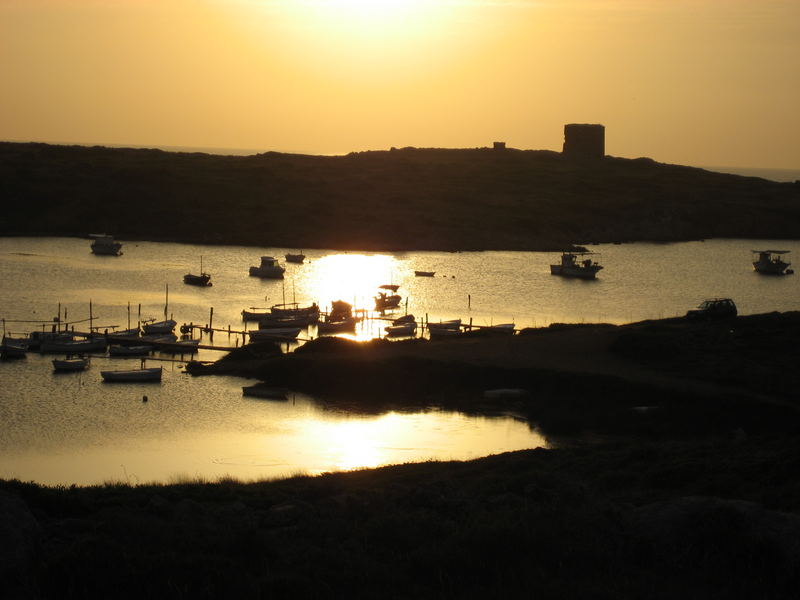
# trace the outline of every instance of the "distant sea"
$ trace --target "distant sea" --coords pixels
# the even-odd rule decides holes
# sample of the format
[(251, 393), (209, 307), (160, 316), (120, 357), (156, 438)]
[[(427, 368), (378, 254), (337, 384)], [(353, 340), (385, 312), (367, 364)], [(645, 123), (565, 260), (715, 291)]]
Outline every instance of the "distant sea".
[[(294, 154), (311, 154), (335, 156), (340, 154), (335, 153), (327, 154), (321, 154), (309, 151), (310, 152), (289, 151), (277, 149), (271, 149), (204, 147), (163, 146), (150, 146), (144, 145), (100, 143), (96, 144), (80, 143), (75, 145), (90, 146), (96, 145), (114, 148), (149, 148), (158, 149), (170, 152), (198, 152), (219, 155), (249, 156), (270, 151), (283, 152)], [(711, 171), (752, 177), (756, 177), (779, 182), (791, 182), (800, 180), (800, 169), (778, 169), (750, 167), (707, 166), (702, 165), (685, 165), (693, 166)], [(45, 142), (59, 145), (74, 145), (65, 142)]]

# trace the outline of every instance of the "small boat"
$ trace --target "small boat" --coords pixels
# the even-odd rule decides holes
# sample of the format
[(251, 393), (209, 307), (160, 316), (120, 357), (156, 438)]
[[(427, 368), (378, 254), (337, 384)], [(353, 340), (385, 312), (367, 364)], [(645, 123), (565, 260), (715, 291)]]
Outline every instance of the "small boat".
[(42, 341), (39, 350), (43, 353), (57, 353), (76, 354), (90, 352), (105, 352), (107, 345), (107, 339), (103, 336), (94, 336), (89, 338), (77, 340), (46, 340)]
[(326, 315), (325, 319), (317, 323), (319, 334), (328, 333), (351, 332), (355, 330), (355, 326), (359, 319), (352, 314), (352, 305), (342, 300), (332, 301), (332, 308), (330, 313)]
[(90, 234), (89, 238), (93, 238), (93, 241), (90, 247), (92, 252), (97, 255), (111, 255), (118, 256), (122, 254), (122, 244), (115, 241), (111, 235), (103, 234)]
[(248, 332), (251, 342), (272, 341), (281, 341), (294, 340), (299, 334), (302, 328), (296, 327), (286, 327), (284, 328), (276, 328), (252, 330)]
[(200, 258), (200, 274), (197, 275), (189, 273), (184, 275), (183, 279), (185, 284), (203, 287), (209, 287), (213, 285), (210, 281), (211, 275), (204, 272), (203, 268), (202, 255)]
[(269, 256), (261, 256), (261, 264), (258, 266), (251, 266), (249, 269), (249, 275), (262, 278), (283, 279), (285, 270), (285, 268), (279, 265), (276, 258)]
[(435, 271), (423, 271), (415, 270), (414, 272), (416, 277), (432, 277), (435, 275)]
[(288, 400), (288, 389), (281, 387), (272, 387), (259, 384), (249, 386), (242, 386), (242, 392), (243, 396), (277, 400)]
[(388, 336), (393, 337), (414, 335), (416, 331), (417, 325), (415, 321), (408, 321), (403, 323), (390, 325), (384, 328)]
[(306, 257), (302, 252), (294, 254), (290, 253), (285, 254), (285, 258), (286, 262), (293, 263), (303, 263)]
[(60, 342), (72, 341), (74, 339), (73, 335), (62, 331), (34, 331), (29, 334), (27, 341), (28, 350), (40, 350), (42, 343), (55, 341)]
[(384, 284), (379, 286), (379, 289), (389, 290), (396, 293), (400, 286), (396, 284)]
[(556, 265), (550, 265), (551, 274), (567, 277), (572, 277), (584, 279), (594, 279), (598, 271), (604, 268), (591, 258), (578, 258), (584, 256), (597, 254), (590, 252), (563, 252), (561, 258), (561, 263)]
[(315, 303), (306, 307), (301, 307), (297, 302), (289, 303), (275, 305), (270, 308), (269, 316), (275, 318), (293, 318), (298, 319), (305, 318), (308, 324), (312, 323), (318, 319), (320, 313), (319, 306)]
[(407, 314), (400, 317), (394, 319), (392, 322), (393, 325), (399, 325), (408, 323), (415, 322), (415, 318), (413, 314)]
[(140, 341), (144, 342), (157, 344), (162, 343), (173, 343), (177, 342), (177, 336), (173, 333), (155, 333), (153, 334), (145, 334), (140, 337)]
[(168, 334), (172, 332), (177, 324), (176, 320), (169, 319), (155, 322), (143, 323), (142, 328), (145, 335), (152, 334)]
[(501, 324), (487, 326), (479, 328), (477, 331), (478, 332), (485, 335), (513, 335), (515, 330), (515, 323), (505, 323)]
[(783, 260), (782, 256), (791, 252), (787, 250), (753, 250), (753, 254), (758, 254), (758, 259), (752, 263), (755, 271), (764, 274), (778, 275), (793, 274), (793, 270), (788, 268), (791, 263)]
[(381, 311), (398, 307), (402, 299), (400, 295), (396, 294), (390, 294), (386, 292), (379, 292), (377, 296), (374, 297), (375, 305), (375, 310)]
[(288, 327), (298, 327), (303, 328), (315, 322), (318, 319), (302, 315), (298, 316), (280, 316), (269, 314), (259, 320), (259, 328), (262, 329)]
[(12, 338), (4, 336), (0, 345), (0, 359), (4, 360), (8, 359), (25, 358), (27, 354), (28, 347), (28, 343), (26, 339)]
[(195, 353), (198, 351), (199, 339), (195, 339), (193, 340), (185, 340), (172, 342), (168, 341), (157, 342), (155, 345), (156, 349), (161, 352), (177, 354), (180, 353)]
[(114, 345), (110, 345), (108, 349), (109, 356), (140, 356), (149, 355), (153, 348), (151, 345), (138, 345), (132, 346)]
[(109, 382), (160, 382), (162, 377), (162, 367), (156, 367), (154, 368), (146, 368), (131, 370), (123, 370), (101, 371), (101, 375), (104, 381)]
[(427, 326), (431, 339), (460, 336), (462, 334), (461, 329), (461, 320), (459, 319), (435, 323), (428, 323)]
[(112, 339), (115, 338), (127, 338), (138, 337), (140, 333), (139, 327), (135, 327), (137, 328), (133, 328), (117, 331), (108, 332), (107, 337)]
[(90, 360), (88, 357), (77, 357), (75, 358), (53, 359), (52, 362), (55, 372), (66, 372), (83, 371), (89, 366)]
[(270, 315), (269, 309), (265, 308), (250, 307), (249, 309), (243, 309), (241, 312), (243, 321), (258, 321), (266, 316)]

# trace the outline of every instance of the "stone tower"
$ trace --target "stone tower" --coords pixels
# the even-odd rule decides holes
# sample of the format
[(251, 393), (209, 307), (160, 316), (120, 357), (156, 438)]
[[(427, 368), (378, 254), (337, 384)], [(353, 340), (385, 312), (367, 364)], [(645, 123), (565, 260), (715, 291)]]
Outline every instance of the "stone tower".
[(605, 156), (605, 129), (604, 125), (598, 124), (568, 124), (564, 126), (564, 137), (563, 154), (568, 157), (586, 159), (599, 159)]

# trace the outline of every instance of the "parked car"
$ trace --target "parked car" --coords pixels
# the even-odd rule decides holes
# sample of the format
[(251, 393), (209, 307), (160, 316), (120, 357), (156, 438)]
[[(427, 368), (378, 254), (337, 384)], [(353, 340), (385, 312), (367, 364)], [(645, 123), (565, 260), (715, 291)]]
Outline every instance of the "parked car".
[(731, 318), (737, 316), (737, 309), (733, 300), (728, 298), (716, 298), (703, 301), (696, 309), (690, 310), (686, 313), (686, 318), (690, 320), (702, 320)]

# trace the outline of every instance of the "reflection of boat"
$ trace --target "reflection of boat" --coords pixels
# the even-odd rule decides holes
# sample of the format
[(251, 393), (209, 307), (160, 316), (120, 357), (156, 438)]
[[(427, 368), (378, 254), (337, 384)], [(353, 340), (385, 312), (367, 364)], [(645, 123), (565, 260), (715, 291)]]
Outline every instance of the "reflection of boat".
[(26, 339), (11, 338), (4, 336), (0, 345), (0, 359), (6, 359), (25, 358), (28, 348), (28, 343)]
[(788, 269), (791, 263), (782, 259), (782, 255), (789, 254), (788, 250), (753, 250), (752, 252), (758, 255), (758, 259), (752, 263), (755, 271), (764, 274), (769, 274), (778, 275), (791, 274), (795, 271)]
[(286, 262), (293, 263), (303, 263), (305, 259), (305, 255), (301, 253), (296, 254), (290, 253), (285, 254), (285, 258)]
[(284, 275), (285, 269), (279, 265), (276, 258), (269, 256), (262, 256), (260, 265), (256, 267), (252, 266), (249, 269), (249, 275), (264, 278), (282, 279)]
[(208, 287), (212, 285), (210, 282), (211, 275), (204, 272), (203, 268), (202, 259), (202, 255), (200, 258), (200, 275), (195, 275), (191, 273), (184, 275), (184, 283), (186, 284), (204, 287)]
[(109, 382), (160, 382), (162, 377), (162, 367), (146, 368), (131, 370), (101, 371), (101, 375), (104, 381)]
[(375, 310), (382, 311), (384, 310), (398, 307), (402, 299), (400, 295), (396, 294), (389, 294), (385, 292), (379, 292), (379, 294), (374, 297), (375, 303)]
[(121, 250), (122, 244), (118, 242), (116, 242), (112, 236), (104, 234), (90, 234), (90, 237), (94, 240), (90, 246), (92, 253), (100, 255), (113, 255), (117, 256), (122, 254)]
[(53, 358), (52, 363), (55, 371), (61, 372), (78, 371), (84, 370), (88, 367), (90, 360), (88, 357), (78, 357), (76, 358), (54, 359)]
[(604, 268), (591, 258), (578, 258), (583, 256), (596, 254), (591, 252), (563, 252), (561, 258), (561, 263), (556, 265), (550, 265), (551, 274), (586, 279), (594, 279), (598, 271)]
[(419, 271), (415, 270), (414, 272), (416, 277), (433, 277), (436, 273), (432, 271)]
[(109, 356), (140, 356), (147, 355), (152, 351), (152, 346), (148, 345), (136, 345), (132, 346), (112, 345), (108, 349)]
[(257, 384), (255, 385), (242, 387), (242, 392), (243, 396), (277, 400), (286, 400), (288, 397), (288, 389), (281, 387), (272, 387), (261, 384)]

